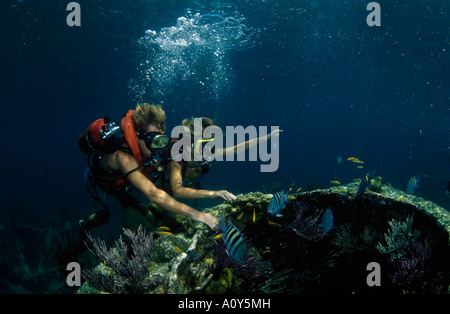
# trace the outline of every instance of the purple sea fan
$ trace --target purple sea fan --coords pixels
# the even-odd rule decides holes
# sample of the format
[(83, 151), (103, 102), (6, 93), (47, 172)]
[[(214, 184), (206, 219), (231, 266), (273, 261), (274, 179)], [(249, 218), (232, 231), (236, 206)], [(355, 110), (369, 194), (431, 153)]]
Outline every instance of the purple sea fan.
[(289, 226), (299, 236), (308, 240), (314, 241), (318, 241), (324, 238), (327, 234), (323, 228), (319, 227), (318, 223), (322, 213), (322, 210), (316, 210), (313, 216), (305, 217), (305, 213), (309, 211), (310, 207), (308, 203), (300, 201), (296, 201), (293, 205), (293, 207), (296, 213), (296, 218)]
[(409, 258), (407, 259), (396, 259), (393, 261), (389, 261), (389, 263), (393, 269), (389, 274), (389, 276), (394, 284), (399, 285), (406, 285), (410, 284), (417, 279), (423, 276), (426, 272), (424, 260), (420, 258)]
[(394, 284), (399, 285), (409, 285), (421, 277), (428, 272), (428, 261), (431, 256), (431, 252), (427, 239), (424, 244), (411, 240), (406, 243), (407, 255), (403, 258), (397, 258), (389, 261), (391, 269), (389, 276)]
[(114, 278), (97, 278), (103, 276), (100, 272), (94, 271), (85, 271), (83, 274), (86, 280), (96, 287), (105, 288), (107, 292), (114, 293), (130, 293), (134, 294), (143, 293), (153, 289), (161, 282), (161, 278), (149, 278), (148, 266), (155, 243), (153, 239), (153, 234), (147, 234), (140, 225), (137, 231), (133, 231), (123, 228), (124, 234), (129, 241), (125, 241), (121, 236), (115, 244), (117, 250), (108, 249), (104, 241), (100, 240), (95, 240), (89, 233), (88, 239), (92, 245), (91, 251), (101, 262), (112, 270), (110, 277), (114, 274)]

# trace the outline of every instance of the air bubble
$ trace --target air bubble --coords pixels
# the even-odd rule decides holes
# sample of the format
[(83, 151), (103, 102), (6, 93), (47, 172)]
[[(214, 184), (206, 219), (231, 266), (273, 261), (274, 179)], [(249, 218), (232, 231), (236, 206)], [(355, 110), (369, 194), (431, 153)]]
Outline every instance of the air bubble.
[(193, 93), (185, 96), (193, 98), (195, 96), (203, 101), (209, 101), (201, 96), (210, 95), (216, 98), (223, 97), (230, 89), (233, 76), (233, 70), (228, 61), (228, 51), (248, 49), (257, 44), (258, 30), (245, 25), (243, 16), (234, 11), (229, 17), (224, 14), (211, 13), (205, 14), (197, 13), (193, 15), (191, 10), (187, 8), (185, 15), (177, 19), (176, 25), (162, 28), (158, 31), (146, 30), (144, 36), (139, 41), (145, 62), (141, 62), (138, 68), (137, 78), (130, 80), (130, 93), (136, 102), (146, 99), (151, 99), (157, 101), (164, 101), (167, 96), (174, 92), (174, 86), (186, 93)]

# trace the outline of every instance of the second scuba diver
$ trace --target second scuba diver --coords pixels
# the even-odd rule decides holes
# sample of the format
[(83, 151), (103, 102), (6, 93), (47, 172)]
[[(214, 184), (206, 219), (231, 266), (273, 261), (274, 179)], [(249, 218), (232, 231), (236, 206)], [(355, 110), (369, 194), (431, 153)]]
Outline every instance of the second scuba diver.
[[(210, 171), (213, 161), (203, 160), (199, 162), (197, 161), (177, 162), (172, 160), (167, 165), (165, 171), (165, 175), (161, 177), (160, 187), (178, 199), (190, 199), (213, 198), (224, 200), (233, 200), (237, 197), (226, 190), (215, 191), (202, 189), (200, 184), (206, 174)], [(205, 128), (218, 125), (212, 119), (204, 117), (200, 119), (184, 119), (181, 124), (190, 130), (192, 142), (191, 144), (194, 149), (192, 153), (202, 154), (203, 149), (203, 145), (214, 139), (212, 138), (202, 138), (194, 143), (197, 134), (193, 134), (195, 129), (202, 130), (202, 135)], [(242, 150), (247, 150), (252, 147), (263, 141), (267, 141), (272, 137), (278, 136), (282, 130), (276, 130), (269, 134), (261, 137), (249, 140), (231, 147), (227, 147), (222, 149), (215, 148), (215, 153), (224, 157), (228, 154), (235, 154), (243, 148)], [(200, 121), (202, 125), (198, 128), (194, 128), (194, 121)]]

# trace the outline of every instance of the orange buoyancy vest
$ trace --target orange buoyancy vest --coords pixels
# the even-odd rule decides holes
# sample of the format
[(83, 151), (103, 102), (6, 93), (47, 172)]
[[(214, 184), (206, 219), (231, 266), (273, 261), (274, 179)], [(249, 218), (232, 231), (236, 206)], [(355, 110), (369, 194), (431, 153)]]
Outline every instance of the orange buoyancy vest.
[(142, 159), (141, 152), (139, 147), (138, 140), (132, 115), (135, 110), (129, 110), (121, 120), (121, 126), (124, 138), (127, 145), (130, 150), (140, 166), (142, 163)]
[[(127, 146), (136, 160), (139, 166), (143, 166), (144, 160), (140, 150), (137, 136), (134, 122), (132, 116), (134, 110), (128, 110), (121, 121), (121, 126), (124, 139)], [(124, 190), (131, 185), (126, 176), (116, 180), (111, 183), (112, 190), (118, 192)], [(153, 168), (153, 167), (144, 167), (139, 170), (145, 174), (143, 175), (149, 175)]]

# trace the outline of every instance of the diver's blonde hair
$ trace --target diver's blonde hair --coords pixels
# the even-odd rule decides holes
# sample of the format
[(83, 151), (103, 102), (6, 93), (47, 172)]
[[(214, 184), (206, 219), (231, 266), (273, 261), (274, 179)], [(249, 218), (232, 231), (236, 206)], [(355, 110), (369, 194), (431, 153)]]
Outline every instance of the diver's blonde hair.
[(133, 113), (133, 119), (137, 126), (138, 126), (138, 130), (143, 129), (150, 124), (152, 124), (156, 126), (164, 133), (166, 129), (165, 118), (165, 112), (161, 105), (150, 104), (146, 103), (138, 103), (134, 112)]

